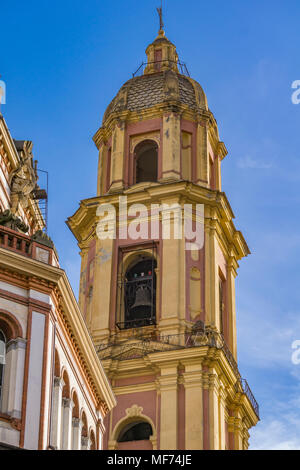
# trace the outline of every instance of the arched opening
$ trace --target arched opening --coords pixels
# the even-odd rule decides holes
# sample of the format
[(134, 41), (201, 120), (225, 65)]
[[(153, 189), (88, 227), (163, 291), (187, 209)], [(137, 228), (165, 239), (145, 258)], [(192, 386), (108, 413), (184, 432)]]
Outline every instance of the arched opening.
[(23, 337), (22, 329), (20, 324), (18, 320), (9, 312), (4, 310), (0, 310), (0, 331), (1, 329), (6, 338), (6, 342), (9, 342), (10, 340)]
[[(19, 383), (23, 383), (24, 378), (25, 342), (22, 338), (23, 337), (22, 328), (18, 320), (9, 312), (1, 309), (0, 312), (0, 412), (9, 415), (19, 412), (21, 413), (22, 403), (22, 396), (15, 384)], [(15, 367), (17, 363), (19, 366)]]
[(156, 182), (158, 178), (158, 148), (157, 143), (151, 140), (147, 140), (142, 142), (136, 147), (135, 152), (135, 183), (148, 182)]
[(118, 444), (119, 443), (134, 441), (149, 440), (153, 433), (151, 425), (147, 422), (143, 421), (137, 421), (132, 423), (125, 425), (121, 431), (117, 440)]
[(4, 376), (4, 372), (6, 353), (6, 338), (2, 330), (0, 330), (0, 403), (1, 405), (2, 392), (2, 388)]
[(87, 417), (84, 410), (83, 412), (82, 410), (81, 417), (81, 422), (82, 426), (81, 431), (81, 450), (88, 450), (89, 448), (89, 443), (88, 426)]
[(124, 283), (124, 309), (125, 313), (124, 318), (124, 329), (134, 328), (156, 324), (156, 275), (155, 271), (156, 267), (156, 260), (153, 258), (145, 258), (136, 262), (126, 272)]
[(66, 371), (67, 370), (64, 370), (63, 375), (63, 380), (64, 384), (63, 388), (62, 393), (63, 398), (70, 398), (70, 384), (68, 375)]
[(60, 364), (60, 360), (59, 355), (57, 349), (55, 349), (55, 358), (54, 371), (55, 377), (60, 377), (60, 373), (61, 369)]
[(72, 410), (72, 418), (79, 419), (79, 402), (78, 397), (76, 392), (74, 391), (72, 394), (73, 409)]
[(85, 413), (83, 410), (81, 417), (82, 424), (82, 428), (81, 433), (82, 437), (87, 438), (88, 436), (88, 427), (87, 418)]

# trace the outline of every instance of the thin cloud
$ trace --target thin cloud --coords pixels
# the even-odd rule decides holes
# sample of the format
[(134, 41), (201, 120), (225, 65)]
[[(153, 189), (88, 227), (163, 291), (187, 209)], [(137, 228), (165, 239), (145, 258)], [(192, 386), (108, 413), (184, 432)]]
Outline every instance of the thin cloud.
[(261, 423), (251, 431), (250, 450), (300, 450), (300, 416), (297, 420), (293, 419), (290, 416), (286, 418), (269, 420)]
[(273, 164), (269, 162), (265, 162), (260, 160), (255, 159), (249, 156), (247, 156), (243, 158), (238, 159), (237, 166), (242, 169), (269, 169), (273, 167)]

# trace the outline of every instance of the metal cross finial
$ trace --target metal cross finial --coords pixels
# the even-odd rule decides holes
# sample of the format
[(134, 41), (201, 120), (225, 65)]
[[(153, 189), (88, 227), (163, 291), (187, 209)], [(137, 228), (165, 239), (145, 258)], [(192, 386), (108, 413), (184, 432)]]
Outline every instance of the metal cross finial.
[(161, 7), (159, 8), (157, 8), (158, 16), (159, 14), (160, 26), (160, 30), (163, 30), (164, 26), (163, 17), (162, 7), (162, 3), (161, 2)]

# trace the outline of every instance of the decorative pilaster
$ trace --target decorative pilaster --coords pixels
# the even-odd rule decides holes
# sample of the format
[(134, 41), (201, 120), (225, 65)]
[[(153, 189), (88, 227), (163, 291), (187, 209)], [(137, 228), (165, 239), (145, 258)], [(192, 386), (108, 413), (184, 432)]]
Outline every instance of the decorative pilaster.
[(161, 370), (161, 375), (158, 379), (161, 397), (161, 407), (160, 440), (160, 450), (177, 450), (177, 439), (178, 407), (177, 401), (178, 397), (178, 383), (177, 366), (165, 366)]
[(185, 421), (187, 424), (185, 431), (185, 445), (188, 450), (203, 450), (203, 400), (202, 377), (202, 366), (201, 362), (197, 363), (189, 362), (185, 363), (185, 371), (183, 374), (183, 382), (185, 390)]
[(229, 321), (229, 346), (234, 357), (237, 361), (237, 345), (236, 322), (236, 314), (235, 291), (235, 281), (237, 265), (236, 259), (232, 256), (228, 259), (227, 268), (227, 279), (228, 277), (227, 286), (228, 311)]
[(97, 196), (103, 195), (106, 191), (106, 187), (110, 187), (110, 181), (107, 181), (107, 177), (108, 173), (107, 169), (108, 161), (108, 150), (106, 145), (102, 144), (99, 150), (98, 170), (97, 191)]
[(225, 450), (226, 448), (226, 430), (225, 419), (226, 399), (226, 394), (225, 389), (221, 386), (220, 385), (219, 394), (219, 401), (220, 431), (220, 441), (219, 446), (220, 450)]
[(219, 381), (217, 375), (212, 368), (209, 378), (209, 411), (210, 433), (210, 450), (219, 450), (220, 446), (219, 437)]
[(206, 324), (218, 329), (220, 328), (218, 311), (219, 305), (218, 270), (216, 258), (216, 246), (217, 248), (216, 231), (217, 222), (214, 218), (214, 211), (209, 209), (208, 208), (207, 219), (205, 225), (205, 300), (206, 320)]
[[(110, 304), (112, 293), (112, 288), (114, 288), (111, 278), (112, 276), (112, 257), (114, 241), (113, 239), (99, 240), (97, 238), (96, 243), (95, 272), (95, 279), (97, 279), (97, 283), (94, 283), (93, 289), (92, 308), (93, 315), (92, 318), (91, 329), (94, 341), (101, 341), (109, 336), (110, 320)], [(102, 302), (98, 302), (100, 298)]]
[(181, 179), (181, 166), (180, 162), (181, 144), (180, 116), (173, 113), (163, 116), (163, 158), (162, 181), (175, 181)]
[(72, 450), (80, 450), (81, 448), (81, 437), (82, 423), (80, 419), (78, 418), (72, 418)]
[[(163, 220), (168, 212), (170, 216), (170, 237), (165, 232), (165, 238), (163, 241), (163, 246), (162, 285), (162, 298), (161, 319), (159, 325), (160, 330), (165, 334), (180, 334), (180, 321), (184, 319), (185, 311), (185, 241), (184, 237), (176, 239), (176, 230), (182, 230), (182, 210), (179, 197), (164, 199), (164, 203), (170, 207), (174, 205), (174, 210), (164, 209), (161, 211)], [(172, 291), (172, 296), (169, 295)]]
[(238, 408), (235, 408), (233, 412), (234, 416), (230, 416), (228, 420), (228, 430), (232, 437), (231, 441), (233, 445), (233, 449), (230, 450), (243, 450), (244, 448), (244, 434), (245, 430), (248, 435), (247, 440), (247, 448), (248, 446), (248, 441), (249, 435), (247, 430), (244, 425), (241, 413)]
[(196, 177), (196, 183), (203, 185), (208, 186), (208, 153), (207, 149), (208, 145), (208, 140), (206, 123), (202, 121), (197, 123), (197, 150), (196, 154), (197, 158)]
[(54, 377), (53, 394), (53, 402), (51, 422), (51, 434), (50, 438), (51, 446), (58, 450), (60, 449), (61, 434), (62, 416), (62, 391), (64, 386), (64, 382), (62, 378), (58, 377)]
[(72, 412), (74, 404), (73, 403), (71, 399), (67, 398), (63, 398), (62, 400), (63, 406), (63, 418), (62, 439), (62, 449), (65, 450), (69, 450), (71, 449), (72, 439)]
[(111, 185), (109, 191), (111, 193), (118, 192), (122, 190), (124, 186), (124, 163), (125, 141), (125, 133), (126, 125), (124, 121), (119, 121), (116, 125), (113, 132), (112, 141), (111, 169)]

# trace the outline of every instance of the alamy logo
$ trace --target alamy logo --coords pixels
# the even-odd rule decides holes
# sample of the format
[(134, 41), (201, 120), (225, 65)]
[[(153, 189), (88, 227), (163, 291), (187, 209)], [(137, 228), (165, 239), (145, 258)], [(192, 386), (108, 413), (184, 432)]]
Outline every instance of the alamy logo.
[(293, 104), (297, 105), (298, 104), (300, 103), (300, 80), (296, 80), (292, 83), (292, 87), (291, 88), (295, 90), (292, 95), (291, 99)]
[(292, 344), (291, 346), (295, 351), (292, 353), (291, 360), (294, 365), (299, 365), (300, 363), (300, 340), (295, 340)]
[(120, 196), (119, 201), (118, 208), (111, 204), (102, 204), (98, 206), (96, 215), (99, 219), (96, 231), (98, 238), (102, 240), (109, 239), (134, 240), (157, 240), (161, 238), (164, 240), (176, 239), (177, 240), (185, 239), (185, 249), (189, 251), (198, 250), (202, 248), (204, 244), (204, 204), (184, 204), (182, 207), (179, 203), (169, 204), (152, 204), (149, 209), (143, 204), (133, 204), (128, 207), (127, 200), (127, 196)]
[(0, 80), (0, 105), (5, 104), (6, 104), (6, 85), (4, 81)]

